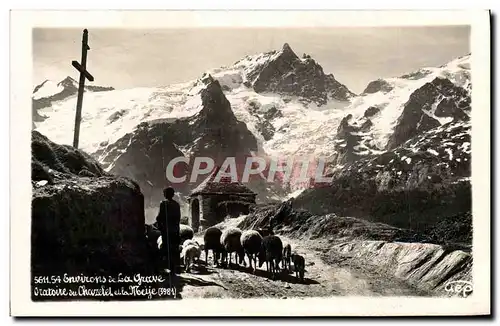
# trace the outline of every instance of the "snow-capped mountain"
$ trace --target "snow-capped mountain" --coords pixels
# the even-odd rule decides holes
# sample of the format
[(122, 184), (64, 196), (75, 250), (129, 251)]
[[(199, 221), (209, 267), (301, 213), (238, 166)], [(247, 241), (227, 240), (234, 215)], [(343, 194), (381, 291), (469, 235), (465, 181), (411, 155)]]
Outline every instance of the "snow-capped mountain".
[(438, 68), (424, 68), (412, 73), (395, 78), (381, 79), (369, 83), (364, 92), (352, 101), (338, 127), (335, 139), (335, 162), (340, 164), (352, 162), (361, 157), (378, 155), (389, 149), (395, 148), (414, 136), (431, 129), (456, 120), (464, 121), (469, 119), (471, 87), (470, 78), (470, 55), (466, 55)]
[[(321, 66), (306, 54), (300, 59), (286, 43), (280, 50), (245, 57), (232, 65), (205, 71), (198, 80), (156, 88), (139, 88), (101, 92), (90, 91), (85, 94), (80, 133), (80, 147), (95, 157), (109, 171), (134, 177), (144, 189), (151, 187), (156, 190), (164, 180), (164, 164), (160, 160), (177, 156), (192, 157), (206, 154), (212, 157), (256, 155), (275, 157), (320, 156), (329, 157), (335, 170), (364, 157), (376, 157), (421, 134), (452, 122), (466, 121), (470, 113), (470, 55), (456, 59), (443, 66), (424, 68), (403, 76), (381, 79), (370, 83), (362, 94), (356, 96), (330, 74), (325, 74)], [(35, 89), (34, 98), (44, 100), (46, 105), (38, 107), (37, 112), (46, 117), (43, 121), (34, 120), (37, 130), (57, 143), (72, 144), (76, 94), (64, 97), (60, 88), (48, 85)], [(258, 197), (281, 192), (260, 184)], [(292, 190), (304, 185), (293, 185)]]
[[(247, 157), (251, 156), (258, 151), (257, 141), (253, 134), (249, 131), (245, 123), (237, 120), (219, 82), (209, 75), (205, 75), (200, 81), (203, 86), (200, 91), (201, 105), (201, 110), (191, 116), (178, 119), (158, 119), (142, 123), (129, 133), (93, 154), (99, 158), (105, 169), (114, 174), (130, 177), (138, 182), (145, 196), (153, 204), (161, 199), (162, 189), (168, 184), (165, 180), (165, 172), (169, 162), (174, 158), (183, 157), (188, 159), (188, 164), (179, 163), (173, 171), (175, 177), (181, 177), (187, 175), (186, 181), (176, 184), (176, 188), (181, 194), (186, 195), (199, 184), (203, 181), (204, 177), (189, 183), (195, 157), (209, 157), (213, 159), (215, 166), (220, 166), (227, 157), (234, 157), (237, 166), (241, 173)], [(258, 180), (250, 179), (249, 186), (256, 191), (264, 186), (265, 180)], [(271, 191), (265, 191), (268, 196)]]
[(334, 213), (343, 216), (359, 217), (415, 230), (424, 230), (449, 217), (466, 224), (471, 211), (471, 188), (470, 177), (471, 143), (470, 104), (471, 89), (469, 55), (458, 59), (438, 68), (426, 68), (397, 78), (381, 79), (369, 84), (363, 93), (353, 101), (348, 113), (341, 121), (336, 135), (338, 143), (338, 155), (330, 173), (331, 182), (314, 185), (299, 194), (294, 201), (294, 207), (306, 209), (316, 214)]
[(242, 68), (244, 81), (252, 86), (255, 91), (259, 93), (275, 93), (283, 95), (294, 95), (306, 102), (314, 102), (320, 105), (324, 105), (331, 99), (343, 101), (347, 100), (355, 95), (344, 85), (338, 82), (332, 74), (326, 75), (322, 67), (318, 64), (308, 55), (304, 54), (301, 59), (294, 53), (289, 44), (285, 43), (280, 51), (273, 51), (256, 56), (249, 56), (239, 61), (235, 65), (236, 68)]
[[(39, 110), (49, 107), (59, 101), (62, 101), (76, 95), (78, 91), (78, 82), (69, 76), (59, 82), (55, 82), (50, 80), (46, 80), (34, 88), (32, 99), (32, 104), (33, 122), (40, 122), (42, 121), (47, 117), (40, 115)], [(92, 92), (109, 91), (115, 89), (112, 87), (103, 87), (101, 86), (85, 85), (85, 92)]]
[[(260, 85), (266, 80), (257, 73), (261, 71), (267, 71), (266, 66), (287, 61), (291, 51), (288, 46), (284, 46), (283, 50), (247, 57), (228, 67), (214, 69), (206, 72), (219, 81), (237, 119), (245, 123), (249, 129), (255, 136), (261, 149), (270, 155), (291, 155), (297, 152), (315, 154), (314, 148), (323, 151), (322, 146), (316, 146), (316, 142), (324, 143), (323, 139), (317, 139), (321, 129), (331, 122), (337, 121), (342, 114), (342, 109), (350, 103), (347, 99), (352, 93), (342, 85), (337, 88), (331, 87), (319, 95), (330, 98), (325, 104), (320, 105), (316, 103), (299, 90), (282, 90), (284, 83), (272, 86), (279, 94), (263, 89)], [(200, 90), (205, 86), (200, 79), (191, 82), (154, 88), (138, 88), (85, 94), (82, 118), (80, 147), (91, 154), (114, 142), (126, 134), (134, 130), (139, 123), (159, 119), (176, 119), (194, 115), (201, 110)], [(63, 101), (59, 101), (39, 110), (40, 114), (50, 117), (48, 120), (36, 123), (36, 129), (61, 143), (71, 144), (76, 95)], [(309, 66), (317, 74), (323, 70), (310, 59), (300, 59), (295, 57), (293, 66), (288, 67), (286, 74), (292, 75), (292, 69), (298, 69), (296, 75), (306, 73)], [(318, 79), (312, 72), (310, 77), (299, 84)], [(335, 84), (331, 75), (323, 75), (330, 84)], [(278, 76), (272, 76), (267, 79), (274, 83)], [(333, 97), (334, 91), (342, 95), (337, 98)], [(301, 146), (298, 141), (308, 146)]]

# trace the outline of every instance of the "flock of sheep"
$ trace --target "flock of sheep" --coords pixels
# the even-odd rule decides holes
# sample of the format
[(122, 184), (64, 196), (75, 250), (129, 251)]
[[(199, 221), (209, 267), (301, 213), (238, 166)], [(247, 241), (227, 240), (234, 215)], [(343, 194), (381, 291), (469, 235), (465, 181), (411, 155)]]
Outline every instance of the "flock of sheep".
[[(200, 258), (202, 251), (205, 253), (205, 261), (208, 266), (208, 259), (209, 251), (212, 251), (213, 263), (215, 267), (224, 266), (232, 266), (234, 257), (234, 263), (246, 267), (245, 256), (247, 256), (250, 267), (254, 275), (258, 264), (261, 268), (265, 261), (267, 271), (271, 273), (274, 280), (280, 271), (280, 262), (282, 269), (291, 272), (293, 263), (295, 275), (302, 283), (304, 279), (305, 265), (305, 260), (303, 256), (292, 252), (290, 244), (284, 246), (282, 240), (270, 230), (260, 229), (243, 231), (235, 227), (230, 227), (222, 230), (214, 226), (207, 229), (204, 233), (204, 243), (200, 245), (194, 238), (194, 232), (188, 225), (181, 225), (180, 233), (181, 241), (181, 255), (186, 271), (189, 272), (193, 263), (197, 262)], [(157, 238), (157, 248), (160, 249), (162, 245), (160, 236), (156, 233), (152, 238)]]
[(303, 281), (305, 269), (305, 260), (303, 256), (292, 252), (290, 244), (283, 246), (282, 240), (271, 231), (262, 229), (241, 231), (239, 228), (233, 227), (227, 228), (222, 231), (216, 227), (209, 227), (204, 234), (204, 244), (200, 245), (195, 241), (191, 239), (184, 241), (181, 256), (184, 260), (186, 271), (188, 271), (192, 263), (200, 258), (201, 252), (204, 249), (206, 262), (208, 265), (208, 259), (209, 251), (212, 251), (213, 262), (215, 266), (225, 265), (230, 266), (233, 264), (233, 253), (234, 255), (234, 263), (241, 264), (246, 268), (245, 255), (248, 259), (249, 265), (254, 274), (257, 267), (257, 259), (260, 268), (265, 262), (267, 271), (271, 273), (274, 280), (280, 271), (280, 262), (283, 270), (291, 271), (291, 266), (293, 261), (296, 277)]

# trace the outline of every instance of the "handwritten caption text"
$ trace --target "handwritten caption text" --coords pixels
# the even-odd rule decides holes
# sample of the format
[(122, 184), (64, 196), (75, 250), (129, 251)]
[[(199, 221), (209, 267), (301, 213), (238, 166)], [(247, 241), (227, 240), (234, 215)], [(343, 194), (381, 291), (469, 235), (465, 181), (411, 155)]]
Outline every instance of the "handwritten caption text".
[(163, 276), (159, 275), (142, 275), (140, 274), (128, 275), (120, 273), (117, 275), (109, 276), (70, 275), (66, 273), (61, 275), (39, 276), (34, 276), (33, 281), (33, 295), (36, 297), (72, 297), (79, 298), (98, 297), (134, 297), (151, 299), (161, 297), (176, 297), (176, 287), (170, 287)]

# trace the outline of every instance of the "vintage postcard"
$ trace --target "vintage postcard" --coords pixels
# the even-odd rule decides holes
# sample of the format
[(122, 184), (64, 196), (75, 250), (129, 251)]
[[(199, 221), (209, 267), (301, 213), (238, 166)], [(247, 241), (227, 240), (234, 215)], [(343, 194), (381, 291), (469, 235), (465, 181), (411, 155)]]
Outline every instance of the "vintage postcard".
[(12, 11), (11, 16), (11, 181), (11, 315), (18, 316), (393, 316), (490, 315), (490, 12), (482, 11)]

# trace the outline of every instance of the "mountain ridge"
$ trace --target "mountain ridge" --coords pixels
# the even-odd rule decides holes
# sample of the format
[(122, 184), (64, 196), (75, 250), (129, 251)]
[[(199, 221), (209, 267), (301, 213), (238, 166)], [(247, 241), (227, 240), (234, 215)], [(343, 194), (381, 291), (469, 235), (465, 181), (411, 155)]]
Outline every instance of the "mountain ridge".
[[(457, 58), (440, 67), (423, 68), (399, 77), (381, 78), (388, 88), (374, 86), (366, 92), (356, 95), (348, 90), (348, 96), (340, 100), (326, 94), (328, 77), (314, 60), (305, 54), (301, 60), (286, 43), (282, 49), (245, 57), (230, 66), (208, 70), (195, 80), (179, 84), (153, 88), (140, 88), (86, 93), (81, 131), (81, 147), (107, 166), (123, 154), (134, 134), (148, 132), (143, 126), (156, 125), (187, 124), (186, 128), (199, 128), (188, 123), (203, 110), (203, 94), (209, 94), (208, 86), (217, 88), (216, 96), (223, 96), (217, 102), (217, 110), (231, 110), (230, 114), (204, 112), (208, 115), (200, 121), (217, 121), (219, 115), (241, 122), (255, 140), (255, 146), (251, 144), (252, 154), (268, 157), (290, 157), (299, 156), (326, 157), (331, 163), (330, 168), (335, 170), (366, 156), (375, 156), (383, 154), (412, 94), (440, 76), (449, 81), (445, 87), (457, 91), (465, 104), (471, 92), (469, 55)], [(71, 143), (75, 98), (69, 98), (42, 110), (50, 119), (37, 123), (37, 129), (59, 143)], [(187, 145), (186, 141), (173, 141), (172, 153), (182, 155), (194, 148), (201, 149), (204, 145), (201, 137), (196, 144)], [(311, 91), (294, 85), (309, 84), (310, 76), (320, 76), (323, 83)], [(444, 118), (457, 111), (453, 100), (442, 106)], [(443, 117), (437, 117), (433, 123), (427, 127), (438, 127), (444, 124)], [(305, 187), (307, 183), (291, 184), (290, 192)], [(302, 82), (297, 83), (289, 75), (301, 76)], [(260, 195), (268, 198), (267, 189), (261, 189)], [(271, 71), (277, 67), (283, 67), (280, 74)], [(212, 157), (221, 156), (214, 147)], [(422, 118), (428, 116), (424, 111), (420, 110)], [(410, 124), (419, 122), (409, 118)], [(258, 75), (267, 69), (271, 72)], [(437, 101), (434, 95), (433, 104)]]

